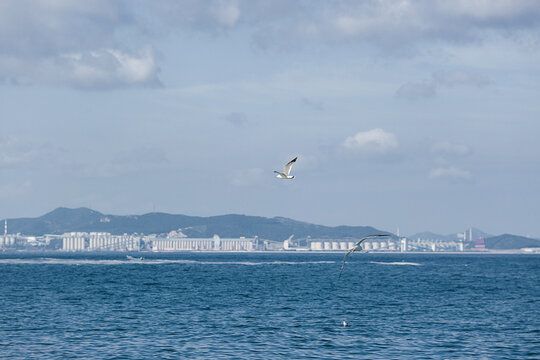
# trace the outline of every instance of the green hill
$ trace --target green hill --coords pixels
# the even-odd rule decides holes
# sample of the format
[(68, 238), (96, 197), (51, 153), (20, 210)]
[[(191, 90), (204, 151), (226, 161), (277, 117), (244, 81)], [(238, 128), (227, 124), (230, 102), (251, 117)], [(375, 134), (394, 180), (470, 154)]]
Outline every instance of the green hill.
[(191, 237), (210, 237), (217, 234), (223, 237), (258, 236), (263, 239), (281, 241), (294, 234), (296, 238), (305, 238), (309, 236), (313, 238), (359, 238), (370, 234), (387, 233), (368, 226), (343, 226), (331, 227), (312, 224), (281, 217), (271, 218), (233, 214), (208, 217), (202, 217), (161, 213), (150, 213), (142, 215), (130, 215), (124, 216), (108, 215), (86, 208), (69, 209), (61, 207), (40, 217), (30, 218), (8, 219), (10, 232), (28, 235), (57, 234), (76, 231), (87, 232), (109, 232), (113, 234), (134, 233), (165, 233), (175, 230), (182, 229), (183, 233)]
[(498, 236), (486, 238), (485, 240), (486, 248), (489, 249), (505, 250), (512, 249), (518, 249), (530, 247), (540, 247), (540, 240), (528, 238), (526, 237), (508, 234), (504, 234)]

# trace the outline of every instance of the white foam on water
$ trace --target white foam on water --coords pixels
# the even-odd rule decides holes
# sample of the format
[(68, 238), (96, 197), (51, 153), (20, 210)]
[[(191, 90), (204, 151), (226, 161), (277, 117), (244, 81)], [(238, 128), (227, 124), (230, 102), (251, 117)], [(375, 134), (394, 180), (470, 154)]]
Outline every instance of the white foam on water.
[(409, 262), (381, 262), (371, 261), (369, 262), (374, 264), (389, 265), (402, 265), (417, 266), (421, 266), (423, 265), (419, 263)]
[(30, 264), (75, 265), (114, 265), (137, 264), (148, 265), (171, 264), (191, 264), (214, 265), (241, 265), (250, 266), (273, 265), (293, 265), (316, 264), (333, 264), (337, 262), (333, 261), (301, 261), (297, 262), (291, 261), (262, 261), (258, 262), (254, 261), (204, 261), (177, 259), (158, 259), (132, 260), (127, 260), (89, 259), (68, 259), (46, 258), (34, 258), (32, 259), (0, 259), (0, 264)]

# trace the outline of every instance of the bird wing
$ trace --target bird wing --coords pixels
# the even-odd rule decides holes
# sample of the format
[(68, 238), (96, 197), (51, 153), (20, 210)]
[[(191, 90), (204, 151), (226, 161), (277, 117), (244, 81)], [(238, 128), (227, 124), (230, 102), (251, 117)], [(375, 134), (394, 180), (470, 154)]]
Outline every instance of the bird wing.
[(355, 247), (359, 245), (364, 241), (369, 238), (383, 237), (387, 237), (391, 235), (383, 234), (374, 234), (376, 235), (372, 235), (366, 236), (360, 239), (355, 245)]
[(342, 274), (346, 261), (347, 257), (353, 252), (357, 251), (360, 246), (362, 242), (369, 238), (382, 237), (386, 237), (390, 235), (377, 234), (375, 235), (370, 235), (362, 238), (356, 243), (354, 247), (349, 250), (345, 255), (343, 260), (338, 279), (339, 280)]
[(289, 175), (292, 165), (296, 162), (297, 158), (296, 156), (295, 158), (286, 164), (284, 168), (284, 174)]
[(345, 255), (343, 259), (342, 265), (340, 271), (340, 273), (338, 279), (339, 280), (342, 274), (346, 261), (347, 257), (353, 252), (356, 251), (357, 247), (358, 246), (355, 246), (349, 250)]

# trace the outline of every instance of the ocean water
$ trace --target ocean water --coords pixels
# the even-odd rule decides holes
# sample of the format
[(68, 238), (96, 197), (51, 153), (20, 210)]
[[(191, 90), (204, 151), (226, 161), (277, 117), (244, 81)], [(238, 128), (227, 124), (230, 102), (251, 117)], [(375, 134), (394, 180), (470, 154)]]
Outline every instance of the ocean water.
[[(540, 358), (540, 255), (351, 254), (339, 282), (338, 277), (343, 254), (299, 254), (293, 253), (217, 254), (146, 254), (143, 262), (127, 261), (124, 255), (0, 254), (0, 358), (13, 359), (151, 359), (511, 359)], [(351, 326), (343, 327), (342, 321), (348, 321)]]

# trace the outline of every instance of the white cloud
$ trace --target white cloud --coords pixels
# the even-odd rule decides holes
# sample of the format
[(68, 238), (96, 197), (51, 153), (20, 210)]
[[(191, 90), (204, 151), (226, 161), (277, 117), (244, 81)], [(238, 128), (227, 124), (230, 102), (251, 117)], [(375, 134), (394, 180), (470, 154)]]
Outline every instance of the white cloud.
[(343, 146), (347, 149), (367, 154), (375, 154), (373, 153), (383, 154), (388, 153), (398, 148), (398, 142), (394, 134), (385, 131), (379, 128), (376, 128), (371, 130), (363, 132), (359, 132), (352, 136), (346, 138), (343, 144)]
[[(505, 38), (538, 37), (540, 26), (540, 2), (532, 0), (427, 0), (315, 1), (311, 2), (278, 0), (199, 0), (135, 2), (126, 0), (97, 0), (79, 1), (57, 0), (8, 0), (0, 2), (0, 79), (7, 83), (50, 83), (86, 88), (110, 88), (132, 86), (147, 86), (158, 82), (158, 64), (152, 52), (135, 50), (148, 48), (152, 41), (174, 30), (224, 34), (237, 31), (250, 35), (259, 46), (295, 49), (310, 44), (352, 42), (368, 45), (384, 52), (413, 53), (430, 45), (449, 44), (453, 46), (468, 42), (481, 42), (495, 33)], [(460, 84), (481, 85), (484, 80), (462, 73), (435, 75), (436, 86), (450, 86)], [(433, 85), (410, 83), (400, 89), (397, 94), (409, 97), (433, 96)]]
[[(143, 24), (135, 19), (130, 6), (122, 0), (94, 0), (81, 2), (58, 0), (22, 0), (2, 2), (0, 6), (0, 79), (7, 79), (10, 83), (25, 84), (44, 84), (66, 85), (80, 88), (95, 89), (154, 85), (159, 84), (158, 73), (159, 69), (152, 49), (139, 41), (138, 33), (143, 32)], [(138, 51), (131, 51), (124, 48), (124, 43), (134, 44)]]
[(461, 169), (454, 167), (441, 167), (430, 170), (430, 178), (435, 179), (445, 179), (464, 180), (468, 180), (472, 179), (472, 175), (469, 171)]
[(54, 57), (15, 61), (7, 61), (0, 56), (0, 72), (23, 83), (29, 83), (66, 84), (77, 88), (92, 89), (103, 89), (136, 86), (156, 86), (160, 84), (158, 76), (159, 69), (157, 65), (152, 51), (147, 48), (135, 54), (131, 54), (114, 49), (104, 49), (80, 53), (71, 53), (59, 54)]

